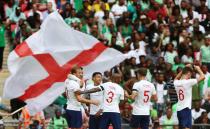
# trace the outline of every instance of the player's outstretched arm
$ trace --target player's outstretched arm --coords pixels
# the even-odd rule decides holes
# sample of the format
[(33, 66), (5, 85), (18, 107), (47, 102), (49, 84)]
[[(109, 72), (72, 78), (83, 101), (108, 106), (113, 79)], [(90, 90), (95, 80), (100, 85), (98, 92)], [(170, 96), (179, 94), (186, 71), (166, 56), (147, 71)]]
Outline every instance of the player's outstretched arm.
[(79, 91), (76, 93), (81, 94), (88, 94), (97, 92), (102, 91), (102, 89), (97, 87), (98, 88), (93, 88), (89, 90)]
[(125, 92), (125, 97), (130, 99), (134, 100), (138, 94), (137, 91), (132, 91), (132, 94), (130, 96), (126, 90)]
[(99, 101), (95, 100), (91, 100), (83, 98), (80, 94), (77, 93), (79, 92), (75, 92), (75, 96), (77, 100), (78, 101), (82, 103), (89, 104), (93, 104), (97, 106), (99, 105)]

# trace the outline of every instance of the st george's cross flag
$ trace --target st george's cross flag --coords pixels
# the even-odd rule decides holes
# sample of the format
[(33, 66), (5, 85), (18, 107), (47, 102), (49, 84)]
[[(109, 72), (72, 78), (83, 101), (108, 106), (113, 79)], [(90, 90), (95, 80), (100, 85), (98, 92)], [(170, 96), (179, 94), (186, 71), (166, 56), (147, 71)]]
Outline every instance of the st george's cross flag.
[(54, 101), (57, 97), (63, 93), (65, 88), (63, 83), (67, 77), (72, 67), (76, 65), (83, 67), (84, 71), (85, 78), (91, 77), (92, 72), (103, 72), (109, 69), (123, 61), (126, 57), (125, 55), (115, 49), (106, 47), (95, 38), (91, 36), (75, 30), (69, 27), (64, 21), (58, 12), (54, 12), (48, 16), (43, 23), (40, 30), (35, 33), (18, 46), (9, 54), (8, 61), (8, 68), (11, 74), (6, 80), (3, 93), (3, 97), (8, 99), (17, 98), (25, 102), (31, 114), (35, 114), (37, 112), (42, 110)]

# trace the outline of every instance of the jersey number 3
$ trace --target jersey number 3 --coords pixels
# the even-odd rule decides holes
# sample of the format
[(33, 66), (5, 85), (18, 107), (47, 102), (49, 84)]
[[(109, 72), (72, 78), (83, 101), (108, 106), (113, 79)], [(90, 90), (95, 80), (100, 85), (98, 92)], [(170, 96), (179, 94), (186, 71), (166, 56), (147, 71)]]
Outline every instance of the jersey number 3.
[(109, 103), (111, 103), (113, 101), (114, 93), (111, 91), (109, 91), (108, 94), (108, 99), (105, 100)]

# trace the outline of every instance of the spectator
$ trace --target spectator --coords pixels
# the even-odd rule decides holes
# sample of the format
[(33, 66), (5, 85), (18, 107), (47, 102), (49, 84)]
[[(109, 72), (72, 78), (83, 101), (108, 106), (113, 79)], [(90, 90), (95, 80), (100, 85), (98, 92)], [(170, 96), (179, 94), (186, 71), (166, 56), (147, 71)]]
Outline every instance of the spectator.
[(192, 54), (192, 50), (193, 49), (189, 48), (188, 49), (182, 57), (182, 59), (181, 57), (182, 63), (187, 64), (192, 64), (193, 62)]
[(152, 5), (152, 9), (148, 11), (147, 15), (148, 15), (149, 18), (151, 18), (151, 20), (156, 20), (158, 15), (158, 14), (162, 16), (164, 19), (167, 15), (167, 13), (165, 7), (160, 5), (159, 3), (155, 2), (153, 2)]
[(155, 106), (158, 112), (164, 111), (165, 109), (164, 110), (165, 102), (165, 96), (167, 93), (166, 89), (165, 91), (164, 88), (165, 83), (164, 80), (165, 80), (164, 75), (163, 73), (159, 73), (158, 76), (158, 77), (155, 84), (154, 83), (157, 93), (157, 99), (158, 97), (156, 104), (156, 106)]
[(127, 102), (126, 103), (125, 102), (123, 106), (122, 119), (127, 123), (129, 123), (131, 118), (131, 116), (132, 106)]
[(107, 18), (105, 23), (106, 24), (102, 25), (101, 32), (100, 32), (103, 36), (105, 40), (108, 40), (108, 44), (110, 44), (112, 40), (112, 36), (114, 38), (113, 36), (115, 35), (113, 34), (117, 32), (117, 29), (113, 23), (113, 21), (109, 18)]
[(210, 72), (209, 74), (208, 69), (206, 65), (202, 65), (201, 68), (205, 76), (205, 80), (200, 83), (199, 82), (200, 92), (200, 93), (203, 98), (208, 87), (210, 87)]
[(0, 20), (0, 73), (2, 71), (3, 59), (3, 54), (5, 46), (5, 25), (4, 25), (2, 20)]
[(55, 113), (55, 117), (52, 117), (49, 124), (48, 129), (62, 129), (60, 128), (64, 129), (68, 129), (67, 122), (65, 118), (61, 116), (61, 111), (60, 110), (56, 110)]
[(40, 17), (41, 20), (43, 20), (43, 17), (42, 12), (37, 9), (37, 4), (33, 4), (33, 8), (27, 12), (26, 18), (27, 17), (34, 16), (34, 13), (38, 13)]
[[(115, 23), (114, 17), (113, 13), (107, 10), (106, 8), (106, 4), (102, 2), (100, 5), (100, 9), (102, 10), (97, 11), (94, 15), (95, 18), (100, 21), (100, 20), (104, 18), (105, 14), (105, 12), (107, 12), (109, 17), (110, 18), (111, 18), (113, 23)], [(107, 16), (107, 18), (108, 18), (108, 17)]]
[(127, 18), (125, 19), (125, 23), (121, 26), (119, 28), (120, 33), (122, 34), (123, 38), (129, 37), (132, 33), (133, 28), (131, 24), (130, 25), (130, 20), (131, 19)]
[(201, 108), (201, 102), (200, 101), (196, 101), (195, 103), (195, 107), (196, 108), (192, 109), (192, 118), (194, 122), (196, 119), (200, 117), (203, 112), (206, 112), (206, 110)]
[(209, 109), (210, 103), (210, 88), (208, 88), (205, 93), (204, 102), (202, 106), (203, 110), (204, 108), (209, 114), (210, 110), (210, 107)]
[(161, 57), (164, 57), (165, 61), (172, 64), (173, 66), (174, 62), (174, 58), (178, 55), (176, 51), (175, 52), (174, 47), (172, 43), (168, 43), (170, 44), (167, 44), (165, 48), (166, 48), (166, 50), (164, 53), (163, 51), (161, 55), (163, 56)]
[(178, 98), (175, 90), (174, 84), (172, 79), (167, 82), (166, 83), (164, 88), (167, 90), (168, 100), (171, 104), (171, 106), (176, 104), (178, 102)]
[[(47, 5), (47, 10), (43, 12), (42, 16), (43, 14), (43, 20), (51, 13), (54, 11), (53, 8), (52, 2), (48, 2)], [(40, 14), (40, 16), (41, 16), (41, 15)], [(42, 19), (42, 18), (41, 17), (41, 19)]]
[(113, 12), (115, 19), (115, 21), (122, 16), (123, 12), (126, 12), (127, 10), (127, 8), (125, 4), (125, 0), (119, 0), (119, 3), (114, 4), (111, 9), (112, 13)]
[(140, 2), (141, 8), (141, 10), (144, 11), (149, 10), (150, 4), (149, 0), (143, 0)]
[(178, 68), (184, 68), (186, 66), (182, 63), (181, 63), (180, 59), (177, 55), (174, 59), (174, 63), (175, 62), (172, 67), (172, 71), (176, 72)]
[(73, 27), (74, 25), (75, 24), (80, 25), (81, 21), (80, 20), (76, 15), (76, 11), (73, 9), (71, 11), (71, 16), (66, 18), (65, 17), (65, 22), (69, 25)]
[(50, 120), (48, 119), (52, 118), (56, 116), (56, 112), (54, 112), (61, 109), (58, 105), (54, 104), (49, 105), (47, 108), (44, 109), (44, 113), (46, 120)]
[(187, 10), (189, 5), (186, 0), (181, 0), (180, 10), (182, 18), (183, 17), (184, 18), (188, 17), (188, 15)]
[(6, 18), (8, 18), (13, 14), (11, 13), (15, 12), (17, 5), (15, 4), (15, 0), (9, 0), (9, 2), (7, 2), (7, 5), (6, 3), (5, 8)]
[(32, 29), (36, 30), (40, 29), (41, 23), (42, 22), (40, 16), (40, 14), (35, 12), (34, 14), (33, 12), (33, 15), (28, 17), (27, 20), (28, 23)]
[(27, 128), (31, 125), (29, 124), (33, 124), (34, 121), (37, 121), (40, 126), (41, 124), (42, 128), (45, 128), (45, 119), (43, 111), (39, 112), (36, 114), (32, 116), (30, 115), (28, 110), (27, 107), (24, 107), (22, 110), (21, 116), (20, 116), (19, 120), (19, 124), (18, 129), (22, 129), (22, 127)]
[[(163, 129), (173, 129), (178, 125), (178, 120), (175, 114), (173, 114), (172, 110), (170, 107), (166, 109), (166, 115), (162, 116), (160, 119), (160, 125), (170, 125), (168, 126), (163, 126)], [(173, 127), (174, 125), (175, 127)]]
[(151, 59), (154, 65), (155, 63), (156, 65), (158, 58), (159, 58), (161, 54), (160, 45), (155, 44), (149, 48), (148, 49), (147, 53), (147, 57)]
[(206, 33), (205, 28), (201, 25), (199, 23), (199, 18), (198, 20), (197, 18), (193, 20), (193, 26), (192, 24), (189, 28), (189, 31), (190, 33), (195, 35), (196, 32), (201, 31), (203, 35), (204, 34)]
[(22, 12), (21, 11), (19, 7), (16, 7), (15, 11), (10, 15), (9, 19), (11, 23), (17, 23), (20, 19), (24, 19), (25, 21), (26, 18), (24, 13)]
[[(205, 29), (206, 27), (206, 30), (209, 34), (210, 30), (210, 21), (209, 23), (210, 19), (210, 13), (207, 13), (206, 19), (205, 20), (201, 22), (201, 24)], [(209, 3), (210, 3), (210, 2), (209, 1)]]
[(210, 55), (209, 57), (210, 53), (210, 34), (206, 36), (205, 39), (205, 45), (202, 45), (200, 50), (201, 52), (201, 60), (202, 64), (204, 64), (208, 67), (208, 71), (210, 71)]
[[(207, 115), (207, 112), (203, 111), (205, 112), (202, 112), (201, 116), (195, 120), (195, 123), (198, 124), (210, 124), (210, 121)], [(206, 128), (205, 126), (201, 125), (202, 126), (198, 126), (197, 129), (201, 129)]]

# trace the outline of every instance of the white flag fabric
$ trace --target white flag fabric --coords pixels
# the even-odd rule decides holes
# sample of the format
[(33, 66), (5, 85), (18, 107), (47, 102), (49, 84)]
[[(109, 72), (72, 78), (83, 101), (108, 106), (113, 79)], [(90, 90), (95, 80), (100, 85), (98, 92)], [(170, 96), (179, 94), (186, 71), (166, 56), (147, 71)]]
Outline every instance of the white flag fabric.
[(84, 72), (85, 78), (90, 78), (93, 72), (103, 72), (109, 69), (123, 61), (127, 57), (120, 52), (114, 49), (106, 47), (95, 38), (91, 36), (75, 30), (69, 27), (64, 21), (58, 12), (54, 12), (47, 17), (41, 26), (41, 29), (35, 33), (18, 46), (17, 46), (15, 50), (10, 53), (8, 59), (8, 68), (11, 74), (6, 80), (4, 88), (3, 97), (9, 99), (18, 98), (26, 102), (28, 107), (31, 114), (35, 114), (37, 112), (43, 110), (47, 106), (53, 102), (56, 98), (64, 92), (64, 82), (72, 67), (76, 65), (84, 67)]

